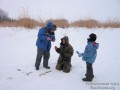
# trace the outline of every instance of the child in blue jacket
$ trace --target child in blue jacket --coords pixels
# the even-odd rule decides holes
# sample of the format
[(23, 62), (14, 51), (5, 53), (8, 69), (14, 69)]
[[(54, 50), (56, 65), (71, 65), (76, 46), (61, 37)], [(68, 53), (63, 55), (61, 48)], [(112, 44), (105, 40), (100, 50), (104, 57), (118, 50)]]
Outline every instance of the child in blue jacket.
[(92, 33), (91, 35), (90, 33), (88, 40), (87, 38), (87, 43), (84, 53), (80, 53), (78, 54), (80, 58), (81, 56), (83, 60), (86, 61), (86, 67), (87, 65), (86, 70), (87, 68), (86, 72), (85, 76), (87, 76), (81, 80), (86, 81), (92, 81), (94, 77), (92, 64), (93, 64), (97, 56), (97, 50), (99, 46), (99, 44), (95, 42), (97, 37), (96, 34)]

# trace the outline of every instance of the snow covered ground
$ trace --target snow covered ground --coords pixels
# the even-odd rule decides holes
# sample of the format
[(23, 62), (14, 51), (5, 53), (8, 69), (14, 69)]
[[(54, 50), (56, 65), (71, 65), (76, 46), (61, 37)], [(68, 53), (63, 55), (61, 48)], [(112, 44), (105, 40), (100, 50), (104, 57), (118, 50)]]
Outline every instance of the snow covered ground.
[[(119, 43), (120, 35), (120, 30), (118, 29), (110, 29), (112, 28), (104, 29), (96, 29), (92, 30), (84, 28), (74, 28), (64, 29), (58, 28), (56, 32), (56, 42), (52, 43), (51, 54), (50, 61), (49, 59), (49, 64), (51, 68), (52, 69), (48, 70), (42, 67), (42, 62), (41, 64), (39, 72), (35, 70), (34, 65), (36, 56), (36, 52), (37, 48), (36, 49), (35, 43), (37, 38), (38, 28), (31, 30), (23, 28), (2, 28), (1, 26), (0, 31), (0, 90), (120, 90), (120, 58), (119, 54), (120, 48), (120, 41)], [(93, 66), (94, 68), (94, 73), (95, 77), (93, 81), (91, 83), (87, 82), (83, 82), (81, 79), (83, 78), (86, 71), (86, 66), (85, 62), (74, 53), (73, 57), (72, 58), (72, 69), (70, 73), (65, 73), (61, 71), (57, 71), (55, 68), (56, 63), (58, 58), (58, 54), (54, 51), (54, 46), (59, 46), (60, 40), (63, 36), (67, 35), (68, 36), (70, 40), (70, 44), (73, 46), (75, 51), (78, 50), (83, 53), (85, 47), (87, 43), (87, 38), (90, 33), (94, 33), (98, 35), (97, 41), (100, 45), (99, 49), (98, 50), (98, 55), (96, 61)]]

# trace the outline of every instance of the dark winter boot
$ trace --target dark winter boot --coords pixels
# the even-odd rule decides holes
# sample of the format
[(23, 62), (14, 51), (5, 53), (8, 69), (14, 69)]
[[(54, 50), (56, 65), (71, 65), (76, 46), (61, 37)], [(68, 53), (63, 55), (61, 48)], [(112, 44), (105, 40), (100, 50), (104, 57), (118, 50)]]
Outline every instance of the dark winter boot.
[(48, 66), (44, 66), (44, 68), (49, 69), (51, 68)]
[(36, 67), (36, 70), (39, 70), (39, 67)]
[(81, 80), (86, 81), (90, 81), (91, 83), (92, 79), (84, 78)]

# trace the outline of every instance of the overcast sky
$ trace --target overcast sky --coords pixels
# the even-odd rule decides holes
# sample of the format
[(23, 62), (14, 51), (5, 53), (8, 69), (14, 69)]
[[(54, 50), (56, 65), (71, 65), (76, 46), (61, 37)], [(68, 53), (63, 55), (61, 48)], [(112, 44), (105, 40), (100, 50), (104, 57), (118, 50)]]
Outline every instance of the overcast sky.
[(87, 18), (92, 18), (102, 20), (106, 20), (110, 18), (120, 18), (120, 0), (0, 0), (0, 8), (8, 12), (9, 16), (13, 18), (18, 18), (24, 11), (28, 13), (30, 17), (37, 19), (41, 19), (58, 18), (65, 18), (71, 21)]

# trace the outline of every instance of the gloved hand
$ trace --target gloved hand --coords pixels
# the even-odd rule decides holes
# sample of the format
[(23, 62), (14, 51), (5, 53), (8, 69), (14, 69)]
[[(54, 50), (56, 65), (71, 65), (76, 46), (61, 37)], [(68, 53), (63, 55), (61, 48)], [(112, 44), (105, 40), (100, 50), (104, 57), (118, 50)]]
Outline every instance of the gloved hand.
[(79, 53), (78, 56), (81, 57), (82, 57), (82, 53)]
[(51, 41), (52, 39), (53, 38), (47, 37), (47, 40)]
[(75, 52), (77, 53), (79, 57), (82, 57), (82, 53), (78, 53), (80, 52), (78, 51)]
[(51, 41), (54, 42), (55, 42), (55, 38), (54, 40)]
[(54, 48), (57, 49), (59, 47), (55, 46)]

